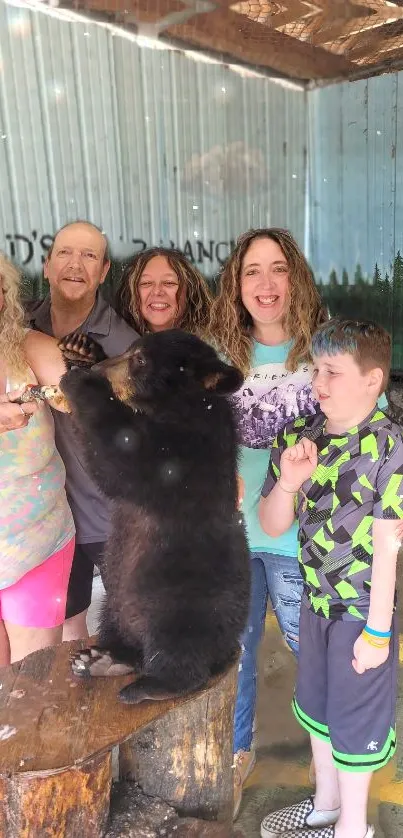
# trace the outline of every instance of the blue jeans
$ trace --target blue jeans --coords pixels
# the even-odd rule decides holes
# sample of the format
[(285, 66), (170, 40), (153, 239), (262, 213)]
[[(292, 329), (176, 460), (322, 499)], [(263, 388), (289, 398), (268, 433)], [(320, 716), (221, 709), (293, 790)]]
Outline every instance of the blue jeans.
[(235, 710), (234, 735), (234, 753), (241, 749), (249, 752), (252, 742), (256, 700), (257, 655), (260, 642), (264, 631), (267, 603), (269, 597), (281, 631), (290, 649), (297, 655), (298, 649), (299, 616), (303, 585), (297, 558), (267, 553), (251, 553), (251, 595), (249, 616), (247, 626), (241, 639), (242, 653), (239, 667), (237, 700)]

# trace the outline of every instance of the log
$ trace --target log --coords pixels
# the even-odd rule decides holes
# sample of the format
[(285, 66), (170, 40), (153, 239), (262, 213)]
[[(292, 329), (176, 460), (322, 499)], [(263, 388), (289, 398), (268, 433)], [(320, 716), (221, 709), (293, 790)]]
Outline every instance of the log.
[[(146, 787), (144, 791), (174, 806), (178, 803), (186, 814), (226, 821), (232, 817), (232, 723), (235, 699), (236, 665), (223, 675), (212, 680), (202, 691), (182, 698), (130, 706), (119, 701), (118, 692), (133, 676), (76, 680), (71, 674), (70, 659), (72, 651), (84, 645), (76, 642), (42, 650), (0, 671), (0, 838), (104, 838), (109, 814), (112, 773), (112, 749), (130, 739), (131, 743), (120, 759), (126, 761), (127, 773), (132, 774), (135, 736), (139, 737), (138, 752), (139, 774)], [(159, 752), (156, 760), (146, 753), (147, 743)]]
[(156, 720), (125, 743), (120, 750), (120, 777), (136, 781), (145, 794), (160, 798), (176, 809), (181, 816), (232, 824), (233, 810), (233, 723), (237, 678), (237, 666), (233, 666), (225, 675), (193, 698), (193, 702), (175, 707), (169, 714)]
[(104, 835), (109, 815), (111, 779), (111, 752), (87, 761), (81, 768), (72, 768), (59, 772), (39, 772), (27, 773), (0, 779), (0, 838), (38, 838), (42, 836), (49, 838), (76, 838), (93, 838)]

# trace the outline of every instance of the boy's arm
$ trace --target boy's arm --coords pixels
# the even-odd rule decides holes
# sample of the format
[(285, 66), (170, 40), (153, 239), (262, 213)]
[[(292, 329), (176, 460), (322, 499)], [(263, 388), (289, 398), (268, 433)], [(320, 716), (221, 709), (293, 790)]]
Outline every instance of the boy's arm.
[(268, 496), (262, 496), (259, 502), (259, 518), (262, 529), (270, 536), (274, 538), (280, 536), (290, 528), (295, 519), (295, 498), (297, 490), (286, 490), (278, 480)]
[(259, 517), (262, 528), (272, 537), (278, 537), (290, 528), (296, 516), (295, 505), (295, 498), (302, 484), (311, 476), (317, 465), (317, 451), (315, 443), (303, 437), (298, 443), (287, 448), (281, 452), (283, 445), (287, 440), (279, 438), (273, 445), (267, 478), (262, 490), (262, 495), (259, 505)]
[(289, 529), (295, 518), (295, 492), (286, 493), (278, 484), (280, 473), (280, 465), (281, 455), (287, 444), (285, 433), (285, 428), (275, 439), (272, 446), (268, 470), (264, 485), (263, 484), (258, 510), (261, 527), (270, 537), (278, 537)]
[[(377, 481), (372, 535), (373, 539), (373, 555), (371, 579), (370, 607), (367, 622), (368, 628), (381, 633), (388, 633), (391, 628), (395, 595), (397, 557), (400, 544), (399, 533), (403, 516), (403, 443), (400, 437), (393, 441), (393, 447), (389, 450), (383, 466), (380, 470)], [(355, 643), (353, 666), (360, 675), (367, 669), (377, 667), (387, 660), (389, 653), (389, 644), (384, 639), (369, 635), (373, 643), (384, 644), (380, 649), (368, 643), (368, 636), (364, 632)]]
[(374, 519), (373, 526), (373, 557), (369, 614), (367, 623), (372, 628), (381, 632), (388, 632), (391, 626), (394, 604), (396, 577), (397, 556), (400, 545), (397, 535), (399, 520), (386, 520)]

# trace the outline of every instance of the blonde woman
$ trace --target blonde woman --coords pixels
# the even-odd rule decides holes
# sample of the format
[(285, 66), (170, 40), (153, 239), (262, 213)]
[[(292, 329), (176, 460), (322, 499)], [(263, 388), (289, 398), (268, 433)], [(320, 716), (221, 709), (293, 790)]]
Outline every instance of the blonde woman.
[[(14, 266), (0, 252), (0, 419), (10, 401), (8, 412), (13, 429), (2, 431), (0, 438), (0, 665), (20, 660), (32, 651), (61, 642), (67, 589), (74, 547), (74, 524), (65, 493), (65, 470), (61, 459), (55, 448), (53, 420), (48, 405), (17, 405), (10, 402), (25, 384), (57, 384), (65, 369), (61, 354), (52, 338), (24, 328), (24, 316), (19, 297), (20, 276)], [(21, 418), (19, 423), (16, 417), (17, 407)]]
[(180, 251), (161, 247), (154, 247), (138, 253), (126, 267), (116, 296), (116, 311), (141, 335), (148, 331), (155, 332), (171, 328), (179, 328), (204, 338), (210, 315), (211, 295), (207, 284), (201, 274), (186, 258)]

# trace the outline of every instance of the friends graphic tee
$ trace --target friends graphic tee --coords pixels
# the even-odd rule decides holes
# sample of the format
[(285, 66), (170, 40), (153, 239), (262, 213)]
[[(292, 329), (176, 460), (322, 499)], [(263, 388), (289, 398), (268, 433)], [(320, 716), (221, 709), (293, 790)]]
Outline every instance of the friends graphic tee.
[(288, 342), (275, 346), (267, 346), (254, 341), (250, 372), (234, 399), (237, 411), (240, 440), (240, 472), (245, 484), (245, 497), (243, 503), (243, 510), (251, 552), (269, 552), (282, 555), (296, 556), (298, 549), (296, 524), (287, 532), (278, 538), (271, 538), (261, 528), (258, 517), (258, 506), (269, 463), (271, 446), (278, 433), (291, 421), (300, 416), (309, 416), (315, 414), (317, 406), (312, 394), (312, 366), (307, 363), (300, 364), (295, 372), (288, 371), (285, 365), (292, 343)]

